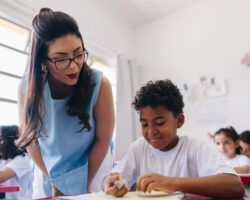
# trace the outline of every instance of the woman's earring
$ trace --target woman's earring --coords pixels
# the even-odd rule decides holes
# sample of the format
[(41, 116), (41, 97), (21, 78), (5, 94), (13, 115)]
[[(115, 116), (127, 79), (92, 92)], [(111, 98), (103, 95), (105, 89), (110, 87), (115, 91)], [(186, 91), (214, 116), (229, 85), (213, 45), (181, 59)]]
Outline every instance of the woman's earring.
[(45, 64), (40, 65), (42, 66), (42, 73), (47, 74), (48, 72), (48, 70)]

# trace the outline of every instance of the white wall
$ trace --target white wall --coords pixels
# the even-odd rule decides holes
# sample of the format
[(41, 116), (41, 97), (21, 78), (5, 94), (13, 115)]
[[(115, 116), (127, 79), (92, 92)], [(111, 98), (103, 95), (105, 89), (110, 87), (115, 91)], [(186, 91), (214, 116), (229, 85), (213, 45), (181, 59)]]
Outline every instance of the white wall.
[[(45, 6), (57, 10), (65, 11), (74, 17), (78, 22), (85, 41), (91, 53), (101, 57), (107, 57), (112, 60), (117, 54), (123, 54), (136, 59), (139, 64), (144, 67), (140, 78), (143, 83), (151, 79), (169, 78), (178, 84), (186, 83), (195, 84), (199, 82), (199, 78), (204, 75), (219, 78), (223, 78), (227, 81), (228, 95), (219, 99), (215, 99), (217, 105), (212, 102), (185, 102), (186, 123), (180, 132), (184, 134), (191, 134), (205, 140), (207, 139), (206, 133), (215, 130), (221, 126), (228, 125), (234, 125), (239, 132), (249, 128), (250, 116), (250, 92), (247, 92), (250, 84), (250, 70), (240, 64), (240, 60), (246, 51), (250, 50), (249, 46), (250, 42), (250, 28), (249, 24), (250, 14), (249, 10), (250, 6), (250, 0), (201, 0), (200, 2), (175, 12), (165, 17), (134, 30), (125, 22), (114, 13), (111, 8), (102, 1), (98, 0), (42, 0), (11, 0), (0, 0), (0, 14), (9, 17), (14, 17), (25, 26), (30, 27), (33, 15), (37, 13), (40, 8)], [(195, 116), (200, 105), (213, 107), (218, 106), (218, 103), (223, 104), (225, 118), (224, 122), (201, 124)]]
[[(222, 98), (214, 99), (215, 103), (208, 101), (191, 102), (187, 101), (185, 111), (187, 120), (185, 126), (179, 131), (184, 134), (191, 134), (202, 139), (207, 140), (207, 132), (214, 131), (222, 126), (229, 125), (233, 125), (239, 132), (250, 128), (250, 68), (241, 65), (241, 59), (250, 48), (250, 28), (249, 24), (250, 14), (249, 10), (250, 4), (250, 0), (205, 0), (198, 3), (175, 12), (165, 17), (144, 26), (137, 28), (135, 40), (135, 53), (137, 61), (143, 65), (144, 69), (141, 75), (143, 82), (153, 79), (168, 78), (177, 84), (186, 83), (194, 84), (199, 83), (199, 78), (204, 75), (225, 79), (227, 82), (228, 94)], [(201, 106), (223, 108), (224, 121), (219, 119), (217, 123), (200, 123), (194, 115), (199, 112), (197, 103), (203, 104)]]
[(31, 27), (31, 21), (35, 14), (37, 14), (41, 7), (49, 7), (54, 10), (63, 11), (71, 15), (75, 18), (78, 23), (85, 42), (87, 46), (90, 50), (90, 52), (98, 55), (103, 54), (102, 57), (109, 56), (111, 57), (120, 54), (130, 55), (132, 44), (132, 37), (134, 32), (131, 27), (127, 24), (120, 18), (112, 12), (112, 8), (108, 7), (104, 2), (96, 0), (49, 0), (24, 0), (26, 1), (18, 0), (14, 0), (10, 1), (6, 0), (2, 0), (0, 3), (0, 14), (10, 18), (16, 17), (15, 21), (17, 20), (27, 27)]

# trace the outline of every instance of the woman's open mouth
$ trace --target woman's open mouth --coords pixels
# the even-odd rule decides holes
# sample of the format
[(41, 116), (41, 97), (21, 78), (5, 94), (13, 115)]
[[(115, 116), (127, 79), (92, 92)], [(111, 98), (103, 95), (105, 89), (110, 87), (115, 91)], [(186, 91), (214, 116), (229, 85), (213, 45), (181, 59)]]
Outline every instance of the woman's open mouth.
[(78, 73), (73, 73), (75, 74), (67, 74), (67, 77), (72, 80), (76, 79), (78, 77)]

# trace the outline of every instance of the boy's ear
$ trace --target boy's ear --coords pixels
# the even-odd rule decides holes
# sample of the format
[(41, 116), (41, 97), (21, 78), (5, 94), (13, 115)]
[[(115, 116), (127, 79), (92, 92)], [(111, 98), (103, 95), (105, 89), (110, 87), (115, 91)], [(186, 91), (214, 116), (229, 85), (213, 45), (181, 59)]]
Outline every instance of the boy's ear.
[(182, 113), (178, 115), (177, 118), (177, 128), (181, 128), (185, 121), (185, 117), (183, 113)]

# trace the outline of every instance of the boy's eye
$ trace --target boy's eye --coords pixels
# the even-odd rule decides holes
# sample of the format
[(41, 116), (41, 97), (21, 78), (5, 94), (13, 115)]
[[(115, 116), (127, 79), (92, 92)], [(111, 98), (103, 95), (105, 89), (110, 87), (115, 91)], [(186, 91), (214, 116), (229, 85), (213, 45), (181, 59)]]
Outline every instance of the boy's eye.
[(162, 125), (166, 122), (164, 121), (159, 121), (155, 123), (157, 124), (155, 125), (160, 126)]
[(146, 126), (147, 128), (147, 124), (143, 124), (142, 122), (141, 126), (145, 128)]

